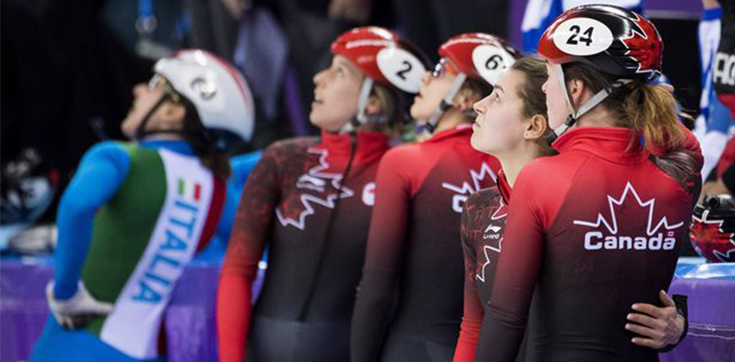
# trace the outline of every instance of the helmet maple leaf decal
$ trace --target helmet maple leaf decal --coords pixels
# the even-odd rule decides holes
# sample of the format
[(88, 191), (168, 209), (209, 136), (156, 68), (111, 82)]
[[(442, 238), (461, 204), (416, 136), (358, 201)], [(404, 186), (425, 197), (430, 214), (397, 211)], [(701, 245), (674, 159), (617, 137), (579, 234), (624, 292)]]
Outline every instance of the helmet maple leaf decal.
[[(705, 210), (701, 219), (696, 216), (692, 216), (695, 222), (692, 226), (692, 234), (708, 240), (709, 242), (694, 246), (698, 254), (702, 255), (702, 251), (711, 253), (715, 257), (722, 262), (735, 262), (735, 233), (726, 233), (722, 228), (724, 221), (721, 219), (709, 220), (709, 211)], [(717, 250), (716, 245), (724, 245), (730, 244), (731, 248), (724, 251), (726, 252), (721, 251), (724, 247)], [(704, 248), (708, 250), (699, 249)]]
[(662, 54), (662, 52), (654, 48), (662, 46), (662, 43), (651, 38), (646, 34), (651, 34), (658, 38), (660, 37), (656, 29), (649, 23), (644, 21), (636, 14), (636, 18), (629, 30), (629, 36), (620, 40), (628, 50), (626, 54), (638, 64), (637, 73), (650, 73), (656, 71), (657, 65), (661, 63), (660, 57), (652, 56), (655, 54)]

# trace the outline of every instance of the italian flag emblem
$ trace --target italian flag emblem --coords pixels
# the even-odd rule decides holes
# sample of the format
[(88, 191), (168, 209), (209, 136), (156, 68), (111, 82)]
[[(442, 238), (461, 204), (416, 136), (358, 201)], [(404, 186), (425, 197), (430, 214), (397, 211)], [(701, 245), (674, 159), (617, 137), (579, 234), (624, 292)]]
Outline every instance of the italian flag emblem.
[(193, 180), (187, 180), (183, 178), (179, 178), (177, 183), (178, 185), (178, 193), (180, 197), (191, 200), (199, 201), (201, 196), (201, 183), (192, 181)]

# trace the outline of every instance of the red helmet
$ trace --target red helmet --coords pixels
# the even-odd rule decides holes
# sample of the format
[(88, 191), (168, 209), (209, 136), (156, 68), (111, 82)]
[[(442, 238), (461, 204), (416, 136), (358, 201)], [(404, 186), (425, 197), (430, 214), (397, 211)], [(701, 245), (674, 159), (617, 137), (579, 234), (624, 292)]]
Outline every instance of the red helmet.
[(610, 5), (584, 5), (572, 8), (562, 14), (547, 28), (539, 42), (538, 52), (551, 62), (560, 64), (577, 61), (584, 62), (603, 72), (627, 79), (654, 80), (661, 74), (662, 66), (663, 43), (655, 26), (642, 16), (628, 9)]
[(691, 229), (691, 242), (696, 252), (701, 256), (712, 262), (735, 262), (735, 201), (728, 195), (706, 197), (703, 205), (700, 204), (695, 207)]
[(368, 77), (379, 83), (410, 93), (418, 93), (421, 86), (421, 79), (428, 66), (426, 58), (418, 49), (394, 32), (380, 27), (372, 26), (355, 28), (344, 33), (331, 44), (331, 52), (335, 55), (341, 55), (353, 62)]
[(504, 40), (492, 35), (481, 33), (465, 33), (451, 38), (439, 47), (439, 56), (447, 59), (461, 72), (471, 78), (483, 80), (491, 85), (495, 85), (501, 73), (511, 66), (522, 55)]

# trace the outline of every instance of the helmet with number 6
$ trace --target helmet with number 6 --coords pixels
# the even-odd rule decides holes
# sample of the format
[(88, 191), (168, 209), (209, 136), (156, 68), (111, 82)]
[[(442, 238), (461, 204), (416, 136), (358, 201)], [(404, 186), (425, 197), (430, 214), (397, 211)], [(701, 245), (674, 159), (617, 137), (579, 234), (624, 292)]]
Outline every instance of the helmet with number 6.
[(455, 68), (469, 78), (482, 80), (493, 86), (496, 83), (500, 75), (512, 65), (517, 59), (521, 57), (521, 53), (508, 44), (505, 40), (492, 35), (481, 33), (465, 33), (451, 38), (440, 46), (439, 51), (440, 56), (450, 61)]
[(701, 256), (712, 262), (735, 262), (735, 201), (728, 195), (723, 195), (719, 196), (709, 196), (705, 199), (703, 204), (698, 204), (695, 208), (693, 215), (693, 221), (691, 227), (691, 242), (696, 252)]
[[(481, 33), (466, 33), (452, 37), (440, 46), (438, 51), (441, 59), (434, 73), (440, 72), (445, 67), (450, 66), (456, 69), (457, 74), (439, 106), (429, 116), (424, 122), (427, 131), (431, 133), (435, 130), (443, 114), (454, 105), (454, 99), (460, 91), (467, 80), (471, 79), (486, 84), (487, 93), (491, 92), (501, 74), (511, 66), (517, 59), (521, 57), (521, 53), (512, 47), (504, 40), (492, 35)], [(474, 113), (470, 110), (466, 112), (468, 116), (474, 118)]]
[(660, 76), (662, 68), (663, 42), (655, 26), (644, 17), (628, 9), (610, 5), (583, 5), (568, 10), (562, 14), (547, 28), (538, 44), (538, 52), (552, 63), (561, 64), (577, 61), (587, 63), (599, 71), (625, 79), (638, 79), (646, 81), (654, 80)]

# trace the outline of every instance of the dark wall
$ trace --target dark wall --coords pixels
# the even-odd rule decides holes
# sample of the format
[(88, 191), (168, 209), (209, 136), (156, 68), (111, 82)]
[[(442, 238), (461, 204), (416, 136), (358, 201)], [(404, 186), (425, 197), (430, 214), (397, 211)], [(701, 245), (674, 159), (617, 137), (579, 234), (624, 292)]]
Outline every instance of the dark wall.
[(664, 72), (676, 89), (676, 97), (686, 110), (699, 114), (699, 99), (701, 92), (701, 71), (698, 36), (698, 19), (667, 19), (653, 18), (652, 20), (658, 29), (664, 41), (664, 57), (663, 64)]
[(65, 185), (84, 152), (100, 139), (90, 126), (91, 120), (101, 120), (102, 131), (110, 137), (120, 139), (119, 123), (126, 115), (132, 100), (132, 86), (150, 76), (151, 64), (141, 60), (122, 47), (102, 21), (101, 11), (105, 2), (92, 0), (47, 0), (43, 1), (5, 0), (0, 3), (0, 15), (2, 52), (0, 61), (2, 74), (0, 79), (2, 120), (0, 130), (3, 164), (14, 159), (25, 148), (34, 147), (43, 158), (42, 169), (54, 169), (58, 171), (61, 187)]

